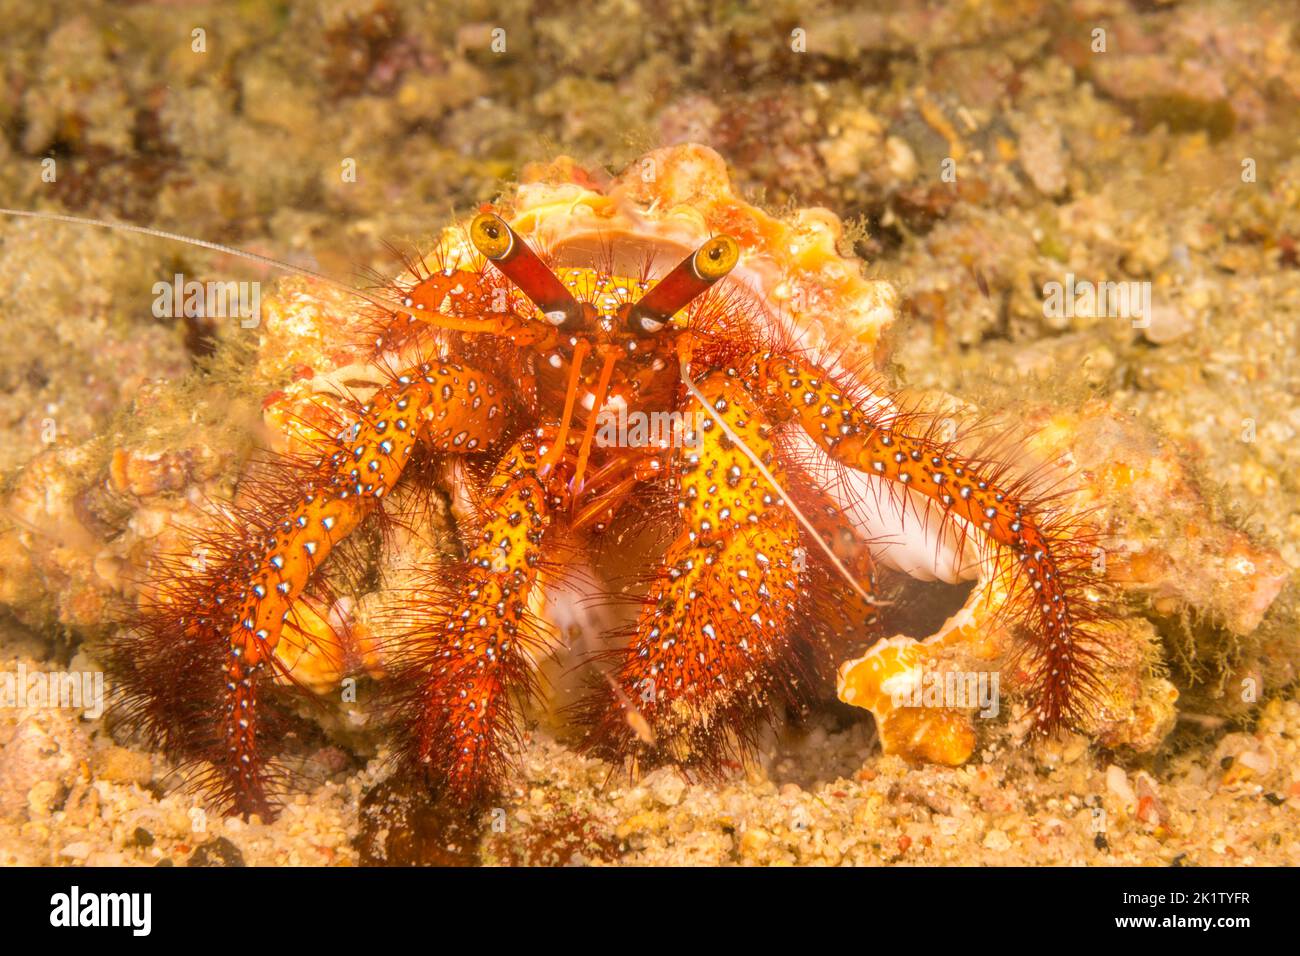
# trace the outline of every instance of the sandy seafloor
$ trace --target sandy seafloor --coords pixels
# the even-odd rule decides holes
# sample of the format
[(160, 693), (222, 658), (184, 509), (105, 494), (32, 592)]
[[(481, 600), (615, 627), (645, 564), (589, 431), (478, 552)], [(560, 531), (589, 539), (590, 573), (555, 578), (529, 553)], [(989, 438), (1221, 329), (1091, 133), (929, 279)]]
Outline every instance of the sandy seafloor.
[[(1098, 395), (1178, 444), (1216, 502), (1294, 568), (1300, 560), (1300, 366), (1296, 354), (1300, 288), (1300, 13), (1292, 3), (1084, 1), (910, 5), (646, 3), (552, 4), (343, 0), (315, 5), (27, 2), (1, 2), (0, 199), (6, 205), (128, 219), (261, 251), (346, 276), (363, 266), (391, 269), (382, 242), (421, 237), (498, 191), (524, 164), (562, 153), (616, 170), (650, 146), (697, 140), (722, 152), (746, 196), (775, 210), (816, 203), (860, 224), (853, 249), (904, 293), (905, 316), (891, 338), (891, 375), (912, 386), (937, 387), (990, 406), (1026, 394), (1067, 404)], [(1036, 748), (1013, 746), (1006, 726), (987, 727), (977, 756), (963, 768), (914, 767), (879, 752), (869, 716), (831, 705), (765, 740), (757, 766), (723, 783), (689, 784), (666, 769), (633, 783), (540, 732), (530, 733), (494, 833), (444, 852), (433, 820), (424, 859), (518, 863), (1255, 865), (1300, 863), (1300, 697), (1294, 687), (1265, 687), (1258, 708), (1216, 711), (1213, 673), (1172, 665), (1186, 713), (1156, 754), (1105, 753), (1078, 739)], [(358, 864), (359, 800), (381, 775), (383, 751), (329, 744), (308, 761), (316, 783), (270, 825), (198, 814), (193, 796), (175, 790), (165, 761), (66, 711), (0, 709), (0, 864)], [(146, 293), (157, 278), (210, 260), (160, 243), (0, 219), (0, 466), (10, 478), (39, 452), (48, 420), (71, 446), (99, 435), (149, 380), (179, 380), (193, 369), (205, 332), (153, 319)], [(43, 600), (16, 589), (13, 556), (5, 555), (0, 597), (17, 608), (0, 626), (4, 666), (94, 667), (83, 645), (101, 627), (73, 582), (52, 581)], [(1150, 280), (1155, 308), (1147, 330), (1119, 320), (1044, 316), (1040, 281), (1067, 271), (1098, 280)], [(1289, 587), (1271, 612), (1270, 627), (1296, 630)], [(941, 160), (958, 150), (963, 172), (957, 187), (940, 181)], [(340, 181), (342, 158), (358, 161), (358, 182)], [(41, 182), (41, 159), (57, 161), (56, 183)], [(491, 52), (496, 27), (505, 29), (506, 52)], [(206, 52), (193, 51), (193, 29), (205, 29)]]

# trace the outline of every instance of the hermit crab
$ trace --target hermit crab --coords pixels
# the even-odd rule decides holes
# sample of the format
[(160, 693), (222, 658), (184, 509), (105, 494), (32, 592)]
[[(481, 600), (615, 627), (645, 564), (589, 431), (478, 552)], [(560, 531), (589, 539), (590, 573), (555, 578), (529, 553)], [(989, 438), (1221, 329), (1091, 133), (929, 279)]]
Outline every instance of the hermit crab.
[[(275, 812), (277, 742), (286, 723), (285, 685), (302, 682), (284, 648), (321, 641), (320, 580), (333, 555), (366, 525), (402, 522), (414, 500), (404, 489), (451, 473), (467, 512), (464, 553), (414, 577), (380, 642), (387, 699), (383, 720), (401, 774), (437, 797), (473, 807), (505, 782), (525, 705), (541, 692), (540, 663), (566, 650), (547, 612), (549, 592), (575, 568), (622, 563), (622, 587), (585, 576), (585, 600), (624, 607), (623, 620), (575, 662), (587, 684), (567, 713), (588, 752), (634, 769), (668, 764), (709, 774), (744, 752), (765, 720), (816, 695), (847, 655), (842, 642), (878, 633), (892, 606), (879, 592), (877, 566), (950, 582), (978, 573), (996, 585), (996, 614), (1017, 634), (1016, 674), (1035, 727), (1047, 733), (1076, 725), (1097, 691), (1106, 648), (1096, 623), (1105, 616), (1085, 522), (1004, 452), (971, 453), (956, 431), (898, 400), (873, 368), (873, 345), (895, 311), (891, 285), (869, 280), (835, 248), (841, 225), (823, 209), (779, 221), (735, 197), (720, 156), (700, 146), (657, 150), (619, 176), (603, 180), (564, 160), (530, 171), (519, 188), (443, 234), (430, 252), (408, 258), (406, 273), (351, 301), (366, 323), (360, 364), (372, 387), (342, 391), (325, 417), (272, 407), (297, 437), (254, 470), (180, 557), (156, 557), (140, 612), (111, 646), (111, 670), (122, 693), (119, 709), (168, 754), (194, 768), (222, 808), (248, 815)], [(356, 369), (316, 371), (356, 384)], [(940, 724), (921, 724), (916, 735), (951, 733)], [(325, 299), (336, 290), (308, 283), (303, 288)]]

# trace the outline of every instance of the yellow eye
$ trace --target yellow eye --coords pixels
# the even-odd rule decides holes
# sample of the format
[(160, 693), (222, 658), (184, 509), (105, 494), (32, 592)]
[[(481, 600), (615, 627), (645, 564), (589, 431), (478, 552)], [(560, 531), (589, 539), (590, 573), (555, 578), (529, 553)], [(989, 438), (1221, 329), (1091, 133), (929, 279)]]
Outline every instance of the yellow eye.
[(470, 237), (477, 250), (488, 259), (495, 261), (505, 258), (511, 251), (513, 244), (513, 235), (508, 225), (498, 216), (488, 213), (477, 216), (472, 222), (470, 228)]
[(739, 247), (735, 240), (726, 235), (719, 235), (702, 245), (697, 251), (694, 258), (694, 266), (700, 277), (710, 282), (715, 281), (730, 272), (739, 259)]

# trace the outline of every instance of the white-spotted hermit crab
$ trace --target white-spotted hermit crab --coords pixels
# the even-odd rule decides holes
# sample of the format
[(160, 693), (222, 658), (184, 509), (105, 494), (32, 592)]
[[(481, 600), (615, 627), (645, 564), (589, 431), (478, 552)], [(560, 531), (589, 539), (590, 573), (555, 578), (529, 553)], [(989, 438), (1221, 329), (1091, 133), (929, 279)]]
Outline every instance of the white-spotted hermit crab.
[[(520, 709), (539, 688), (538, 664), (564, 640), (547, 615), (547, 589), (612, 554), (639, 583), (631, 621), (604, 637), (585, 696), (572, 708), (590, 753), (636, 768), (668, 763), (709, 773), (745, 751), (762, 722), (817, 695), (845, 655), (840, 640), (878, 628), (891, 606), (876, 597), (877, 563), (923, 578), (970, 578), (973, 561), (997, 593), (996, 613), (1017, 631), (1019, 684), (1041, 730), (1075, 726), (1096, 692), (1105, 650), (1086, 527), (1004, 454), (961, 454), (959, 440), (895, 399), (872, 368), (872, 345), (894, 313), (894, 290), (836, 252), (840, 222), (826, 210), (805, 210), (782, 222), (736, 198), (720, 157), (700, 146), (656, 150), (621, 176), (604, 182), (564, 160), (526, 173), (524, 184), (465, 224), (446, 229), (434, 249), (378, 293), (359, 293), (374, 330), (360, 348), (374, 391), (339, 402), (329, 427), (272, 407), (267, 416), (294, 420), (297, 444), (254, 472), (201, 534), (205, 560), (159, 557), (139, 615), (111, 646), (111, 671), (123, 693), (119, 706), (165, 753), (192, 767), (222, 809), (267, 816), (276, 808), (275, 756), (295, 676), (292, 654), (322, 637), (320, 570), (364, 523), (396, 519), (389, 501), (451, 463), (475, 515), (463, 557), (430, 569), (400, 596), (401, 617), (381, 644), (396, 772), (454, 803), (477, 806), (503, 784), (518, 733)], [(938, 713), (913, 716), (905, 729), (916, 754), (957, 763), (970, 753), (963, 730)], [(609, 420), (670, 414), (685, 427), (668, 441), (596, 440)], [(267, 310), (268, 335), (309, 289), (340, 304), (336, 288), (311, 282)], [(871, 665), (878, 691), (910, 649), (883, 641)], [(587, 593), (626, 606), (626, 594), (587, 580)]]

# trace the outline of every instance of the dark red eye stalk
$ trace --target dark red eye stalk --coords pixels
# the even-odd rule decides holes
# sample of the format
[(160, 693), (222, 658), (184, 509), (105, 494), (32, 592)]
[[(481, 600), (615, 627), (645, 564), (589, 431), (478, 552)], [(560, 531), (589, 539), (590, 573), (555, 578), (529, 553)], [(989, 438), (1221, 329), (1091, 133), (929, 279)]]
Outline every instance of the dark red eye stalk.
[(489, 212), (476, 217), (470, 225), (470, 237), (477, 250), (490, 261), (543, 312), (547, 320), (558, 328), (573, 329), (582, 325), (583, 309), (572, 294), (502, 218)]
[(663, 329), (673, 315), (705, 291), (734, 268), (739, 258), (739, 247), (735, 240), (724, 234), (711, 239), (680, 263), (641, 298), (627, 313), (631, 331), (643, 335), (653, 334)]

